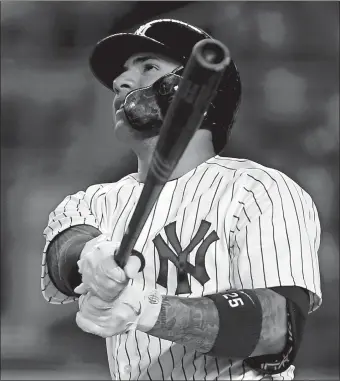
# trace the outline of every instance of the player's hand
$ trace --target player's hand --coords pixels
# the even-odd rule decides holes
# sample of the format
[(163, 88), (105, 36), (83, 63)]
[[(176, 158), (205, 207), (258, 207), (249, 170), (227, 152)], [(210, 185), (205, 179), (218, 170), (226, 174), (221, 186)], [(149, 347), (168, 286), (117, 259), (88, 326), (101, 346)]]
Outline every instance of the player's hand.
[(79, 298), (79, 311), (76, 315), (76, 322), (79, 328), (80, 328), (85, 332), (93, 334), (105, 338), (117, 335), (126, 332), (134, 323), (138, 317), (138, 310), (135, 311), (130, 305), (122, 303), (117, 299), (116, 301), (106, 302), (89, 292), (87, 294), (83, 295)]
[(111, 301), (115, 299), (127, 285), (130, 279), (136, 276), (140, 268), (140, 261), (138, 257), (134, 256), (130, 256), (124, 270), (118, 266), (114, 259), (114, 255), (120, 244), (107, 240), (104, 234), (86, 243), (83, 249), (78, 263), (79, 271), (82, 276), (82, 283), (73, 290), (78, 294), (83, 294), (91, 291), (92, 295), (95, 295), (104, 301)]
[(138, 329), (146, 332), (152, 328), (156, 322), (161, 308), (162, 298), (158, 290), (144, 291), (139, 290), (129, 285), (116, 300), (110, 302), (104, 301), (96, 296), (89, 292), (79, 298), (79, 311), (76, 316), (76, 324), (84, 331), (105, 338), (124, 333), (132, 329)]

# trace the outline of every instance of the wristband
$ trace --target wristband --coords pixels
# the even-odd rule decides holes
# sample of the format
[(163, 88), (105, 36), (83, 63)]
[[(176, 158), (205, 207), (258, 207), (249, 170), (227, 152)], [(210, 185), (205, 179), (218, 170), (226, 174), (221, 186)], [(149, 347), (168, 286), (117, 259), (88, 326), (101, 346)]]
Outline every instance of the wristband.
[(213, 347), (209, 354), (218, 357), (228, 357), (247, 358), (252, 354), (259, 340), (262, 327), (262, 308), (259, 300), (255, 292), (251, 290), (233, 290), (224, 294), (216, 294), (208, 296), (214, 303), (218, 311), (219, 317), (219, 331)]
[(128, 305), (134, 311), (136, 316), (136, 320), (128, 324), (128, 330), (136, 329), (145, 332), (147, 332), (153, 328), (156, 323), (161, 310), (162, 301), (162, 297), (159, 291), (155, 289), (151, 290), (143, 291), (138, 290), (132, 286), (127, 286), (117, 300), (121, 303)]
[(152, 329), (155, 325), (159, 316), (161, 309), (162, 301), (162, 297), (160, 293), (156, 289), (149, 292), (144, 295), (144, 301), (142, 304), (142, 312), (138, 321), (137, 322), (137, 329), (144, 332), (147, 332)]

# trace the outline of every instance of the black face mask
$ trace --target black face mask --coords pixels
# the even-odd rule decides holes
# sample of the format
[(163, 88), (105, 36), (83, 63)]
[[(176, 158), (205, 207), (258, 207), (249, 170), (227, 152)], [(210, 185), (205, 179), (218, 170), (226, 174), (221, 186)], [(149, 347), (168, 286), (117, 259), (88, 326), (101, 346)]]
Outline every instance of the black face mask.
[(173, 71), (173, 72), (162, 77), (150, 86), (134, 90), (127, 94), (123, 106), (125, 114), (130, 125), (135, 129), (139, 131), (148, 131), (161, 128), (165, 116), (171, 102), (172, 101), (177, 90), (182, 77), (180, 75), (183, 71), (183, 67), (179, 67)]

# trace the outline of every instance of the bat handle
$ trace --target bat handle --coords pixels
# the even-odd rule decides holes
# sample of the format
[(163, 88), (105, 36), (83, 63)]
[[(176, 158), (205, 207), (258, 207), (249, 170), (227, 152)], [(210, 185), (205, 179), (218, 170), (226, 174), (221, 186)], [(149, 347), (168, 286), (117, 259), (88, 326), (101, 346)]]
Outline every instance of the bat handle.
[(138, 238), (145, 224), (154, 204), (163, 187), (156, 184), (156, 179), (150, 179), (150, 175), (145, 182), (140, 198), (137, 204), (126, 231), (122, 238), (120, 246), (114, 255), (114, 258), (117, 264), (122, 268), (124, 268), (131, 254), (136, 252), (134, 248)]
[[(129, 254), (127, 254), (126, 241), (127, 234), (126, 236), (126, 233), (123, 237), (122, 241), (117, 251), (115, 252), (114, 257), (115, 262), (117, 263), (119, 267), (123, 269), (125, 266), (129, 257)], [(132, 250), (131, 253), (132, 255)]]
[(124, 251), (117, 251), (114, 256), (115, 261), (118, 265), (119, 267), (123, 269), (126, 265), (129, 258), (130, 257), (135, 256), (139, 259), (138, 266), (140, 267), (137, 267), (137, 262), (133, 263), (133, 270), (135, 273), (143, 271), (145, 267), (145, 259), (143, 255), (139, 252), (133, 249), (131, 252), (130, 256), (124, 255)]

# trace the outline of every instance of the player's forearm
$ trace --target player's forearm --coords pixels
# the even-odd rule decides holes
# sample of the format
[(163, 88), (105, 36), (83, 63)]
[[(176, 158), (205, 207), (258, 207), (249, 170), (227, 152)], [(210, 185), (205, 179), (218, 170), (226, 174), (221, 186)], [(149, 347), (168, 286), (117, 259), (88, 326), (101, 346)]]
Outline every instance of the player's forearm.
[(49, 276), (58, 290), (68, 296), (76, 296), (73, 289), (81, 283), (81, 276), (78, 271), (77, 262), (83, 248), (87, 242), (101, 234), (99, 230), (89, 225), (76, 225), (62, 232), (56, 236), (49, 246), (47, 252), (46, 259)]
[(286, 299), (282, 296), (271, 290), (267, 289), (256, 289), (255, 291), (260, 301), (262, 309), (262, 327), (259, 341), (251, 356), (258, 356), (266, 354), (274, 354), (278, 353), (284, 349), (286, 341), (287, 325), (287, 316)]
[[(220, 325), (218, 311), (214, 303), (211, 299), (205, 297), (197, 298), (184, 298), (173, 296), (164, 296), (162, 304), (161, 311), (156, 324), (148, 334), (167, 340), (179, 343), (202, 353), (209, 353), (213, 347), (219, 331)], [(262, 312), (262, 326), (259, 340), (254, 350), (251, 355), (254, 356), (279, 353), (284, 347), (286, 338), (286, 305), (285, 298), (268, 289), (256, 289), (255, 291), (261, 304)], [(233, 344), (225, 336), (226, 348), (233, 348)], [(236, 357), (234, 353), (230, 350), (226, 357)]]
[(209, 352), (215, 341), (219, 327), (219, 319), (218, 312), (213, 301), (207, 298), (184, 298), (173, 296), (163, 296), (161, 311), (155, 326), (147, 333), (149, 334), (164, 339), (185, 345), (203, 353)]

